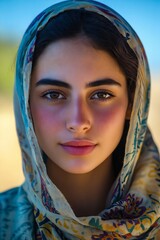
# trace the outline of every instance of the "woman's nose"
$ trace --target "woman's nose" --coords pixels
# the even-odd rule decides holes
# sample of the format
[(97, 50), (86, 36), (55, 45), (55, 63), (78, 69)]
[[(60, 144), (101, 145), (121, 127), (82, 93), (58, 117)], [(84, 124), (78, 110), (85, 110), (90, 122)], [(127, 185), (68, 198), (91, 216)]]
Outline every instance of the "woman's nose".
[(81, 101), (76, 102), (78, 103), (74, 102), (75, 103), (71, 104), (70, 109), (67, 114), (68, 118), (66, 121), (66, 128), (70, 131), (76, 133), (83, 133), (88, 131), (91, 127), (91, 113), (88, 106), (86, 105), (88, 104)]

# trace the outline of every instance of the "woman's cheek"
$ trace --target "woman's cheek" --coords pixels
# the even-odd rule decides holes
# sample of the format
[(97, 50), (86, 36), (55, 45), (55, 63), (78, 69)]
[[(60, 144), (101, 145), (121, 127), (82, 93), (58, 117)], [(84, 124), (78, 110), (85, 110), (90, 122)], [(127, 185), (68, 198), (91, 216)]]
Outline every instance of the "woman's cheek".
[(34, 108), (33, 111), (32, 115), (35, 128), (36, 133), (47, 134), (49, 134), (52, 130), (52, 129), (56, 131), (62, 128), (62, 123), (60, 119), (61, 118), (63, 118), (59, 116), (59, 111), (55, 111), (55, 109), (50, 107), (36, 107), (38, 108)]
[(125, 103), (124, 105), (118, 102), (113, 105), (104, 109), (101, 111), (95, 114), (95, 119), (97, 119), (97, 127), (100, 131), (107, 129), (110, 131), (111, 129), (115, 130), (117, 129), (121, 129), (123, 132), (123, 128), (125, 120), (127, 107)]

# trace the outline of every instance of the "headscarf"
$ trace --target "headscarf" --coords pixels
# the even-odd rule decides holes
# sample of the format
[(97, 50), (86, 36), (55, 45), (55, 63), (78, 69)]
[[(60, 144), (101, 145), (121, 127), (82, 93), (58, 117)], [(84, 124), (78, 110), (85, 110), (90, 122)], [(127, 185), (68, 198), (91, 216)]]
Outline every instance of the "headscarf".
[[(25, 177), (25, 181), (19, 193), (19, 204), (24, 204), (19, 217), (22, 219), (17, 220), (17, 228), (14, 234), (18, 231), (18, 222), (25, 237), (21, 239), (31, 239), (31, 232), (33, 231), (36, 239), (54, 239), (58, 240), (63, 239), (73, 240), (78, 239), (84, 240), (89, 239), (95, 240), (102, 239), (156, 239), (156, 234), (160, 225), (160, 159), (158, 151), (147, 125), (147, 119), (149, 106), (150, 92), (150, 75), (146, 56), (142, 45), (137, 35), (131, 27), (120, 15), (110, 8), (98, 2), (87, 0), (69, 0), (53, 5), (45, 10), (35, 18), (25, 33), (20, 46), (17, 59), (14, 98), (15, 113), (17, 130), (23, 159), (23, 169)], [(119, 174), (109, 195), (110, 199), (109, 205), (97, 216), (77, 217), (74, 213), (71, 207), (63, 195), (50, 179), (47, 174), (46, 167), (43, 158), (34, 130), (28, 101), (29, 97), (30, 82), (33, 56), (35, 47), (37, 33), (43, 28), (49, 20), (58, 14), (68, 10), (81, 8), (101, 14), (110, 21), (127, 40), (127, 42), (136, 55), (139, 63), (134, 101), (126, 143), (122, 169)], [(31, 222), (27, 219), (33, 218), (35, 222), (34, 226), (29, 226)], [(31, 208), (34, 214), (31, 218)]]

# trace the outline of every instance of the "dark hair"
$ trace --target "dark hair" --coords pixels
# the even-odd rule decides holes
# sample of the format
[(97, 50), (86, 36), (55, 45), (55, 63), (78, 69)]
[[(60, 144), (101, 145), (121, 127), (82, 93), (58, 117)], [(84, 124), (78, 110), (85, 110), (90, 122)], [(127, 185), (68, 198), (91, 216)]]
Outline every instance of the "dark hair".
[(137, 74), (138, 64), (138, 60), (134, 52), (129, 46), (127, 42), (127, 37), (122, 36), (117, 29), (108, 19), (101, 15), (97, 13), (88, 11), (84, 9), (78, 9), (74, 10), (69, 10), (62, 13), (51, 19), (42, 30), (38, 32), (33, 60), (33, 69), (35, 66), (38, 58), (44, 50), (49, 44), (62, 39), (69, 38), (73, 38), (79, 36), (85, 36), (90, 42), (94, 48), (100, 49), (105, 51), (109, 53), (116, 60), (126, 77), (127, 81), (128, 95), (130, 103), (132, 103), (133, 96), (134, 94)]
[[(121, 35), (117, 29), (108, 19), (101, 15), (97, 13), (88, 11), (84, 9), (77, 9), (75, 10), (70, 10), (63, 12), (49, 20), (45, 27), (38, 32), (33, 60), (33, 70), (36, 65), (37, 60), (44, 50), (49, 44), (62, 39), (73, 38), (79, 36), (86, 37), (90, 42), (94, 48), (103, 50), (110, 54), (117, 62), (125, 75), (126, 76), (128, 92), (128, 97), (131, 106), (133, 100), (136, 82), (138, 65), (138, 60), (133, 50), (129, 46), (127, 42), (128, 36), (125, 37)], [(125, 129), (121, 140), (117, 148), (113, 154), (115, 169), (116, 173), (118, 173), (122, 165), (122, 159), (123, 159), (125, 143), (128, 130), (128, 124), (126, 121)]]

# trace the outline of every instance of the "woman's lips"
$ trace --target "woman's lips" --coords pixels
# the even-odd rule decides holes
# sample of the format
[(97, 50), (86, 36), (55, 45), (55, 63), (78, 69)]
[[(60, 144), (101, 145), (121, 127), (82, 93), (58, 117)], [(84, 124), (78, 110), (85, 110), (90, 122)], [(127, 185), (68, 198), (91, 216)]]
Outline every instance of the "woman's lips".
[(90, 153), (95, 149), (96, 146), (97, 145), (88, 141), (71, 141), (69, 142), (68, 142), (60, 144), (64, 150), (68, 153), (72, 155), (86, 155)]

